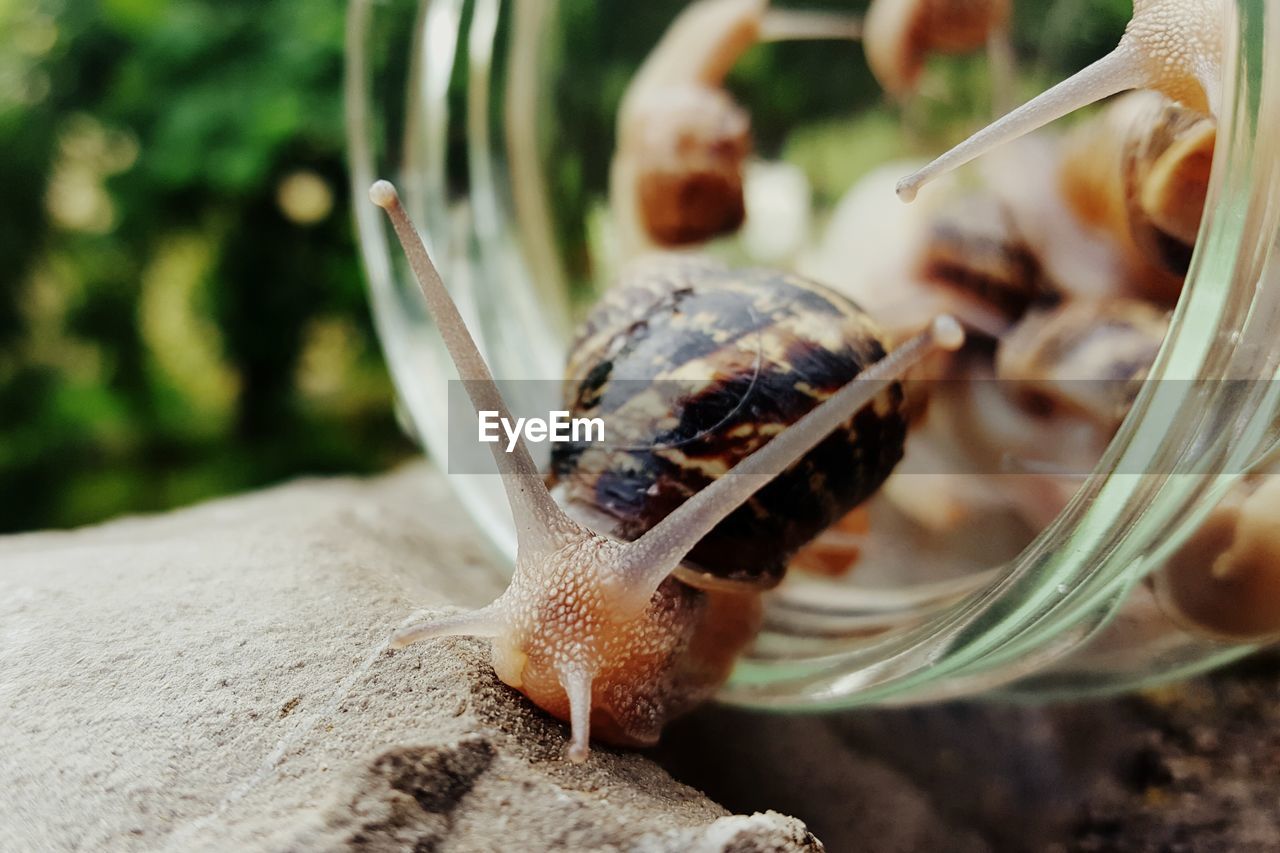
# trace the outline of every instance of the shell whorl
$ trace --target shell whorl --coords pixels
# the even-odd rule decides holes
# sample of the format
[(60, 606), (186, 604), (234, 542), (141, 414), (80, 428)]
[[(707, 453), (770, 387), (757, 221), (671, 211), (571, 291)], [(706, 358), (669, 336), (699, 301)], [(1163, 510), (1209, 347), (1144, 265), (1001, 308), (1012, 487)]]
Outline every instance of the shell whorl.
[[(734, 270), (704, 259), (664, 257), (647, 263), (606, 294), (581, 328), (569, 360), (565, 396), (574, 417), (601, 417), (606, 423), (607, 444), (563, 443), (553, 447), (552, 470), (568, 507), (619, 538), (634, 539), (697, 491), (726, 472), (885, 354), (884, 336), (872, 320), (852, 302), (804, 278), (765, 270)], [(901, 386), (893, 387), (727, 519), (692, 551), (681, 575), (690, 582), (711, 586), (725, 581), (769, 585), (780, 579), (790, 554), (866, 498), (883, 482), (902, 455), (908, 419)]]

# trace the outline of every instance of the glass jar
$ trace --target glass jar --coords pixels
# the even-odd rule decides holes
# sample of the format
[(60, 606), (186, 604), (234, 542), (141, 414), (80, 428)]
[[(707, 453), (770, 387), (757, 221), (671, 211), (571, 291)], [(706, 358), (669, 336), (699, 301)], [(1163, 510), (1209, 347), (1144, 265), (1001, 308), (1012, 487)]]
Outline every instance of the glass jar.
[[(722, 692), (728, 702), (783, 709), (915, 702), (994, 691), (1042, 697), (1132, 688), (1198, 672), (1243, 656), (1271, 637), (1198, 624), (1170, 604), (1155, 578), (1250, 473), (1270, 472), (1280, 426), (1280, 344), (1280, 157), (1280, 8), (1266, 0), (1234, 0), (1227, 41), (1219, 132), (1208, 202), (1191, 269), (1159, 357), (1121, 429), (1067, 507), (1015, 559), (947, 582), (829, 594), (820, 581), (788, 583), (769, 595), (767, 627)], [(353, 0), (349, 12), (347, 101), (353, 188), (358, 201), (375, 176), (395, 179), (494, 374), (503, 379), (559, 379), (572, 325), (611, 274), (608, 224), (603, 215), (615, 107), (631, 74), (683, 4), (535, 0)], [(873, 120), (851, 126), (879, 96), (856, 48), (818, 43), (772, 46), (775, 76), (748, 62), (735, 83), (750, 111), (760, 148), (777, 162), (793, 161), (811, 184), (801, 215), (823, 217), (861, 169), (892, 154), (897, 140)], [(355, 204), (377, 328), (396, 383), (405, 427), (437, 458), (446, 458), (448, 378), (456, 376), (384, 223), (372, 205)], [(1035, 25), (1045, 30), (1039, 80), (1048, 83), (1085, 64), (1074, 39), (1082, 3), (1060, 0)], [(461, 500), (506, 555), (515, 549), (509, 514), (495, 475), (450, 474)], [(932, 94), (934, 100), (971, 101), (971, 127), (986, 120), (973, 60), (949, 64), (952, 91)], [(823, 127), (840, 122), (858, 129), (859, 145), (834, 150)], [(929, 127), (928, 98), (924, 108), (906, 107), (908, 123)], [(812, 75), (840, 75), (847, 85), (805, 87)], [(785, 89), (786, 104), (770, 98), (771, 86)]]

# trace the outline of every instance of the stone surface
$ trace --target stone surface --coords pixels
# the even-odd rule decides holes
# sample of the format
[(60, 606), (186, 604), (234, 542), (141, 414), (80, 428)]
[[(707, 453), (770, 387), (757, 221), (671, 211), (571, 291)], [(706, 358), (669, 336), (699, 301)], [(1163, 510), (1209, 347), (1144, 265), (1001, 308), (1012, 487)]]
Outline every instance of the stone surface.
[(799, 817), (832, 850), (878, 850), (1193, 851), (1270, 852), (1280, 850), (1280, 655), (1263, 655), (1210, 676), (1132, 696), (1099, 701), (1022, 706), (972, 702), (930, 707), (823, 715), (781, 716), (710, 707), (668, 729), (659, 758), (680, 780), (699, 787), (732, 810), (772, 807)]
[(585, 768), (562, 761), (564, 730), (493, 679), (480, 643), (447, 639), (388, 653), (385, 638), (422, 607), (484, 604), (502, 587), (493, 559), (437, 474), (419, 465), (374, 481), (311, 481), (164, 516), (124, 521), (76, 532), (0, 539), (0, 850), (492, 850), (779, 851), (820, 849), (804, 824), (832, 850), (1270, 851), (1280, 849), (1280, 657), (1265, 656), (1207, 678), (1129, 698), (1037, 708), (977, 703), (820, 716), (768, 715), (712, 706), (676, 723), (649, 756), (598, 748)]
[(0, 850), (607, 850), (797, 851), (822, 849), (798, 821), (773, 813), (736, 817), (640, 755), (601, 749), (581, 768), (563, 761), (564, 729), (493, 678), (483, 646), (472, 640), (442, 640), (391, 653), (386, 638), (421, 607), (483, 604), (501, 589), (490, 557), (438, 476), (419, 466), (376, 481), (307, 482), (163, 516), (126, 520), (78, 532), (26, 535), (0, 542)]

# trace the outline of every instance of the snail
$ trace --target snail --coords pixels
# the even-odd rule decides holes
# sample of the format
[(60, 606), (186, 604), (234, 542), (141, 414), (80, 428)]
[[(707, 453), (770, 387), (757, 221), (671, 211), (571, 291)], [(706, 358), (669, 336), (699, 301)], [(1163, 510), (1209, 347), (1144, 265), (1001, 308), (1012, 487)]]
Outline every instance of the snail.
[(927, 199), (912, 207), (885, 205), (902, 166), (892, 163), (869, 172), (841, 200), (816, 251), (801, 260), (800, 271), (829, 284), (867, 310), (895, 337), (907, 334), (938, 313), (953, 314), (968, 328), (997, 338), (1030, 307), (1058, 299), (1057, 286), (1044, 271), (1021, 229), (1014, 210), (1000, 197), (984, 191), (963, 191), (950, 182), (931, 187)]
[[(699, 243), (737, 230), (745, 219), (744, 168), (753, 148), (749, 114), (725, 91), (724, 80), (739, 58), (753, 45), (769, 41), (826, 39), (851, 40), (864, 36), (862, 22), (844, 15), (773, 8), (767, 0), (699, 0), (681, 12), (631, 81), (617, 113), (617, 147), (610, 173), (611, 201), (625, 255), (656, 246), (672, 247)], [(1006, 29), (1010, 0), (875, 0), (866, 18), (864, 43), (873, 72), (888, 91), (903, 95), (913, 84), (930, 52), (966, 52), (987, 43), (992, 32)]]
[(898, 197), (909, 203), (927, 182), (961, 166), (1004, 143), (1024, 135), (1089, 104), (1132, 89), (1156, 90), (1187, 108), (1206, 115), (1217, 116), (1228, 5), (1225, 0), (1134, 0), (1134, 13), (1118, 46), (1111, 53), (980, 131), (920, 169), (897, 182)]
[(1065, 142), (1059, 181), (1069, 205), (1084, 223), (1112, 237), (1125, 258), (1126, 276), (1133, 292), (1168, 306), (1177, 300), (1190, 260), (1206, 199), (1216, 136), (1216, 121), (1178, 105), (1154, 92), (1137, 92), (1122, 97), (1069, 134)]
[(1159, 108), (1158, 116), (1130, 139), (1124, 158), (1125, 193), (1132, 237), (1145, 254), (1179, 279), (1186, 274), (1203, 215), (1217, 136), (1216, 120), (1166, 101)]
[(992, 372), (971, 383), (970, 395), (948, 424), (956, 439), (972, 454), (983, 471), (1006, 474), (1001, 478), (1011, 506), (1036, 530), (1056, 517), (1101, 456), (1131, 406), (1157, 354), (1168, 328), (1168, 312), (1137, 299), (1118, 298), (1094, 301), (1075, 300), (1029, 312), (997, 346)]
[(1006, 323), (1018, 320), (1032, 307), (1055, 302), (1060, 296), (1056, 285), (1048, 279), (1038, 258), (1021, 232), (1013, 211), (997, 196), (989, 192), (975, 191), (952, 197), (938, 209), (931, 222), (929, 235), (920, 260), (919, 273), (923, 279), (936, 287), (948, 289)]
[(994, 374), (1024, 399), (1024, 407), (1048, 414), (1066, 412), (1089, 419), (1109, 434), (1120, 425), (1155, 359), (1168, 328), (1168, 312), (1137, 299), (1120, 298), (1095, 302), (1077, 301), (1030, 313), (998, 344)]
[(610, 173), (611, 203), (628, 254), (658, 245), (675, 246), (697, 243), (738, 229), (744, 218), (743, 168), (752, 147), (749, 116), (722, 87), (726, 76), (744, 51), (761, 40), (769, 21), (798, 38), (797, 28), (784, 26), (790, 13), (771, 11), (767, 0), (698, 0), (679, 14), (632, 80), (619, 107), (617, 123), (618, 143)]
[(1161, 605), (1175, 620), (1194, 631), (1213, 638), (1238, 642), (1268, 640), (1280, 635), (1280, 476), (1272, 474), (1250, 477), (1233, 488), (1190, 537), (1149, 580)]
[(919, 526), (936, 534), (955, 534), (978, 518), (993, 526), (1004, 514), (1018, 518), (1029, 537), (1058, 515), (1100, 458), (1130, 408), (1167, 332), (1167, 312), (1137, 299), (1115, 298), (1103, 300), (1073, 300), (1033, 308), (995, 342), (994, 352), (975, 345), (952, 362), (948, 375), (930, 384), (928, 417), (912, 431), (904, 459), (878, 494)]
[[(696, 589), (671, 576), (694, 547), (766, 483), (780, 475), (893, 386), (903, 372), (938, 350), (957, 349), (964, 334), (953, 318), (941, 316), (925, 330), (861, 372), (723, 475), (706, 485), (630, 542), (597, 533), (573, 519), (555, 502), (522, 441), (514, 442), (511, 454), (491, 445), (516, 525), (517, 553), (511, 584), (496, 601), (476, 611), (427, 621), (397, 632), (391, 644), (397, 648), (425, 638), (468, 634), (491, 639), (494, 672), (540, 707), (570, 724), (569, 760), (579, 763), (587, 758), (591, 734), (622, 745), (654, 743), (666, 719), (707, 696), (722, 682), (734, 657), (752, 635), (758, 596), (733, 589)], [(510, 416), (487, 368), (390, 182), (378, 181), (370, 190), (370, 199), (386, 211), (421, 286), (427, 305), (475, 407)]]

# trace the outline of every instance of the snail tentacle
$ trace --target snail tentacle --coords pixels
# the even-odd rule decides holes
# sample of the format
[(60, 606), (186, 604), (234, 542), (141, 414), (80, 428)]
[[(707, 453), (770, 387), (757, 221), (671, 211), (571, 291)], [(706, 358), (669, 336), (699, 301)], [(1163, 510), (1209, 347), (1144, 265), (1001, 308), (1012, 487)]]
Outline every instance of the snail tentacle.
[[(497, 411), (502, 419), (513, 420), (487, 366), (427, 251), (417, 230), (405, 211), (394, 186), (389, 181), (379, 180), (370, 189), (370, 199), (385, 210), (400, 241), (429, 308), (474, 408), (478, 411)], [(578, 533), (583, 529), (564, 513), (551, 497), (523, 439), (519, 438), (511, 452), (505, 452), (496, 442), (491, 448), (516, 524), (520, 548), (553, 551), (566, 535)]]
[(922, 187), (937, 177), (960, 167), (1000, 145), (1038, 129), (1085, 106), (1124, 91), (1142, 87), (1146, 79), (1134, 64), (1127, 50), (1121, 47), (981, 130), (898, 183), (896, 190), (899, 197), (906, 202), (913, 201)]
[(504, 628), (504, 615), (500, 607), (500, 599), (483, 608), (452, 615), (434, 618), (415, 623), (399, 630), (392, 636), (390, 643), (391, 649), (400, 649), (424, 639), (433, 639), (452, 636), (469, 636), (490, 638), (498, 636)]
[(592, 674), (581, 666), (569, 665), (561, 668), (560, 681), (569, 701), (571, 737), (567, 752), (568, 759), (574, 763), (583, 763), (589, 755), (590, 717), (592, 701)]

